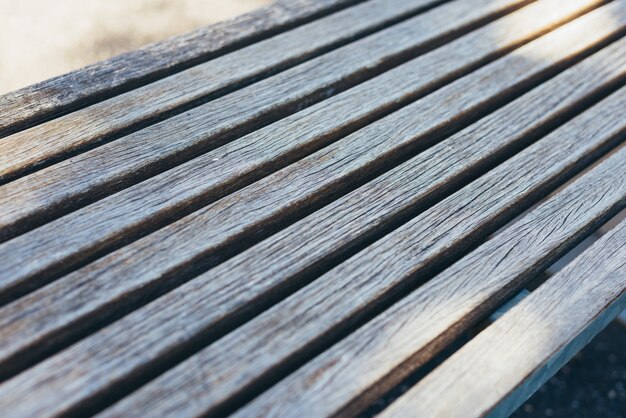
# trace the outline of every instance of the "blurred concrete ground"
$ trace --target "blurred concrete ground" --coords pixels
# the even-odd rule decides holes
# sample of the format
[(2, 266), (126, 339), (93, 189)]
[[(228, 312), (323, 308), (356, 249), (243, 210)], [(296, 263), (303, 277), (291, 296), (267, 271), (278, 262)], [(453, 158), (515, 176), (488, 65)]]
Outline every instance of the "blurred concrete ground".
[(0, 0), (0, 94), (8, 92), (73, 70), (156, 41), (241, 14), (270, 3), (271, 0), (53, 0)]

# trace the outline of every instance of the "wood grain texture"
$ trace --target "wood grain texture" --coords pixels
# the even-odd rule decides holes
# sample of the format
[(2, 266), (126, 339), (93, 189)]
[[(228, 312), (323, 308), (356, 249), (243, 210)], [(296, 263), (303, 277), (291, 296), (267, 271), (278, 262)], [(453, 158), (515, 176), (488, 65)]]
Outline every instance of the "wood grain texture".
[[(239, 405), (247, 390), (258, 390), (306, 361), (308, 352), (315, 352), (341, 335), (343, 329), (401, 292), (409, 289), (439, 263), (446, 263), (462, 250), (495, 230), (503, 221), (530, 204), (569, 168), (588, 158), (601, 143), (614, 143), (616, 134), (623, 138), (626, 128), (624, 121), (623, 96), (615, 94), (453, 195), (447, 198), (320, 277), (307, 286), (139, 389), (103, 416), (117, 416), (125, 413), (137, 416), (156, 411), (162, 416), (195, 416)], [(301, 380), (303, 384), (314, 384), (323, 394), (298, 398), (294, 385), (278, 391), (280, 402), (269, 401), (258, 416), (270, 416), (277, 406), (284, 415), (290, 415), (289, 405), (312, 416), (324, 416), (332, 410), (333, 402), (353, 386), (367, 383), (368, 373), (399, 357), (402, 348), (422, 333), (413, 334), (377, 359), (364, 353), (369, 342), (376, 341), (375, 347), (389, 347), (389, 340), (406, 321), (393, 315), (395, 327), (378, 340), (375, 332), (354, 340), (359, 346), (338, 355)], [(626, 182), (622, 173), (613, 165), (601, 176), (607, 185), (619, 185), (621, 193), (611, 194), (604, 215), (606, 220), (626, 203)], [(406, 327), (414, 331), (418, 324), (429, 324), (437, 309), (451, 304), (432, 304), (421, 319)], [(459, 297), (460, 289), (436, 283), (443, 293)], [(426, 301), (422, 297), (408, 312), (413, 315)], [(342, 362), (351, 357), (360, 359), (359, 368)], [(346, 378), (335, 386), (328, 383), (345, 374)], [(623, 166), (625, 150), (616, 161)], [(53, 366), (62, 364), (60, 355)], [(483, 256), (477, 264), (485, 266)], [(486, 280), (483, 274), (477, 280)]]
[[(486, 16), (518, 4), (520, 0), (473, 0), (450, 3), (297, 66), (247, 87), (102, 146), (64, 161), (8, 184), (0, 190), (0, 197), (12, 202), (11, 211), (0, 210), (0, 229), (5, 230), (20, 222), (28, 222), (22, 218), (30, 216), (31, 221), (39, 215), (39, 223), (81, 206), (102, 196), (112, 193), (225, 143), (264, 124), (284, 116), (303, 107), (314, 96), (332, 96), (343, 86), (355, 84), (392, 64), (399, 64), (398, 57), (426, 46), (451, 34), (459, 33), (461, 27), (483, 20)], [(599, 0), (575, 0), (574, 9), (595, 4)], [(5, 157), (12, 165), (15, 160)], [(32, 212), (27, 216), (22, 210)]]
[[(528, 143), (541, 131), (551, 126), (604, 87), (610, 87), (615, 79), (622, 79), (626, 65), (621, 53), (625, 41), (619, 41), (474, 125), (419, 155), (412, 163), (411, 169), (405, 168), (393, 175), (385, 176), (330, 205), (315, 217), (281, 233), (251, 253), (244, 253), (205, 276), (218, 287), (205, 290), (184, 288), (183, 293), (199, 294), (205, 302), (216, 295), (215, 304), (221, 307), (203, 315), (203, 320), (197, 322), (200, 330), (235, 316), (242, 307), (270, 294), (276, 288), (287, 287), (292, 277), (362, 241), (405, 212), (426, 206), (435, 198), (503, 155)], [(246, 222), (253, 227), (259, 223), (253, 214), (242, 216), (267, 189), (263, 184), (248, 187), (206, 210), (202, 217), (192, 216), (193, 222), (181, 224), (188, 238), (177, 244), (177, 232), (158, 233), (148, 237), (13, 303), (0, 310), (0, 335), (5, 342), (0, 347), (0, 363), (4, 372), (10, 375), (15, 368), (22, 368), (43, 350), (51, 350), (72, 335), (78, 335), (118, 304), (127, 304), (132, 295), (146, 292), (146, 286), (160, 285), (165, 280), (176, 284), (177, 263), (185, 263), (195, 252), (211, 254), (227, 244), (232, 235), (245, 235)], [(511, 56), (445, 88), (384, 122), (390, 134), (378, 139), (388, 147), (401, 126), (407, 139), (419, 136), (447, 120), (448, 115), (472, 105), (464, 97), (481, 100), (477, 93), (491, 95), (490, 89), (505, 89), (508, 83), (531, 76), (536, 67)], [(334, 148), (346, 154), (339, 159), (347, 162), (352, 148), (363, 142), (363, 148), (371, 147), (379, 129), (347, 137), (351, 149), (339, 142)], [(275, 175), (275, 194), (298, 189), (292, 180), (302, 175)], [(324, 151), (309, 158), (300, 171), (297, 164), (286, 173), (308, 173), (311, 167), (323, 167), (321, 156), (333, 155)], [(218, 277), (248, 277), (244, 272), (253, 272), (254, 280), (248, 279), (227, 285)], [(276, 209), (277, 205), (262, 205), (262, 213)], [(364, 193), (371, 197), (368, 205), (360, 206)], [(491, 78), (495, 73), (503, 84), (495, 86)], [(431, 108), (443, 112), (440, 123)], [(322, 171), (320, 179), (314, 178), (311, 185), (326, 180)], [(416, 122), (415, 114), (424, 114), (423, 123)], [(284, 254), (283, 260), (275, 260), (274, 253)], [(515, 74), (516, 62), (524, 63)], [(157, 256), (162, 251), (167, 251), (168, 257)], [(422, 174), (417, 178), (412, 170), (419, 170)], [(201, 224), (194, 224), (198, 219), (207, 219)], [(174, 231), (181, 228), (176, 224), (170, 227)], [(458, 100), (460, 108), (449, 103)], [(332, 167), (335, 160), (328, 161), (327, 167)], [(391, 183), (393, 192), (386, 191)], [(252, 289), (249, 294), (241, 289)]]
[[(294, 295), (207, 348), (137, 392), (135, 407), (142, 408), (143, 402), (160, 402), (149, 395), (155, 391), (167, 396), (154, 410), (160, 413), (190, 414), (214, 407), (247, 387), (276, 366), (283, 366), (285, 361), (344, 325), (405, 284), (407, 278), (435, 261), (444, 262), (463, 246), (496, 229), (499, 219), (508, 218), (532, 202), (532, 197), (591, 159), (598, 151), (615, 142), (615, 135), (624, 131), (620, 102), (614, 98), (576, 119), (464, 189), (441, 202), (401, 228), (326, 274)], [(192, 307), (185, 299), (197, 294), (189, 291), (178, 293), (182, 298), (168, 301), (166, 309), (156, 302), (103, 330), (29, 369), (0, 386), (0, 407), (14, 411), (16, 416), (36, 414), (56, 414), (92, 401), (112, 384), (124, 381), (123, 371), (136, 374), (143, 370), (127, 370), (141, 359), (148, 362), (163, 348), (171, 354), (171, 348), (160, 344), (170, 337), (179, 344), (189, 330), (206, 312), (219, 306), (200, 302), (206, 309), (188, 311), (186, 316), (179, 318), (171, 308)], [(148, 318), (158, 320), (158, 330), (153, 326), (140, 333), (131, 325), (139, 316), (143, 321)], [(392, 176), (386, 186), (391, 191), (396, 184), (404, 184), (419, 171), (414, 169), (403, 173), (402, 180)], [(17, 402), (27, 393), (39, 400), (36, 404)], [(143, 336), (133, 343), (121, 342), (121, 336)], [(145, 346), (136, 343), (158, 334), (159, 338)], [(155, 303), (159, 307), (154, 318), (147, 317), (145, 309), (154, 309)], [(201, 278), (199, 283), (212, 284), (211, 279)], [(453, 215), (453, 225), (443, 223)], [(226, 288), (233, 282), (226, 277)], [(204, 384), (213, 388), (207, 393)]]
[[(209, 203), (335, 140), (345, 133), (369, 122), (377, 116), (393, 109), (447, 81), (452, 77), (474, 68), (488, 57), (530, 38), (563, 18), (563, 11), (555, 12), (557, 0), (536, 3), (484, 27), (447, 45), (349, 90), (179, 166), (18, 237), (0, 246), (0, 277), (11, 277), (13, 283), (41, 283), (61, 272), (68, 271), (96, 253), (100, 253), (137, 234), (150, 232), (179, 215)], [(34, 212), (43, 211), (47, 206), (45, 198), (38, 204), (28, 204), (18, 197), (24, 195), (23, 182), (17, 182), (5, 199), (0, 199), (0, 211), (7, 218), (21, 214), (23, 219)], [(624, 56), (619, 54), (603, 65), (608, 69), (597, 76), (588, 77), (589, 82), (610, 85), (623, 75)], [(500, 37), (499, 45), (493, 46), (491, 40), (496, 36)], [(605, 53), (613, 56), (614, 46)], [(35, 258), (28, 256), (35, 253), (40, 255)]]
[[(373, 23), (351, 28), (331, 46), (320, 32), (319, 42), (278, 59), (292, 68), (270, 77), (283, 63), (224, 78), (215, 102), (231, 97), (232, 116), (185, 98), (196, 108), (148, 128), (75, 156), (71, 170), (61, 163), (0, 187), (0, 209), (35, 202), (13, 224), (1, 229), (0, 262), (0, 305), (0, 409), (13, 416), (199, 416), (235, 412), (240, 416), (312, 415), (356, 415), (429, 359), (599, 225), (626, 206), (626, 47), (626, 0), (619, 0), (590, 12), (601, 0), (554, 1), (496, 0), (451, 1), (411, 19), (421, 6), (404, 3), (406, 14), (390, 8), (397, 0), (372, 0), (321, 19), (357, 18), (359, 7), (380, 7), (380, 12), (367, 15), (388, 29), (339, 47), (380, 28)], [(567, 296), (583, 304), (590, 296), (595, 304), (581, 313), (568, 307), (532, 307), (521, 314), (532, 325), (532, 312), (562, 315), (564, 327), (549, 347), (521, 357), (520, 367), (492, 378), (506, 379), (500, 392), (483, 394), (474, 415), (509, 413), (626, 304), (625, 282), (601, 287), (591, 296), (582, 291)], [(300, 67), (332, 54), (350, 69), (342, 75), (311, 73), (316, 85), (308, 91)], [(454, 367), (444, 364), (418, 407), (437, 412), (427, 404), (455, 393), (446, 393)], [(165, 135), (150, 143), (144, 131), (174, 130), (173, 119), (183, 137), (170, 148)], [(616, 151), (565, 188), (554, 189), (610, 150)], [(231, 85), (254, 93), (261, 113), (229, 91)], [(543, 302), (559, 299), (569, 279), (549, 292), (536, 291)], [(413, 393), (387, 411), (406, 414), (416, 400)], [(29, 178), (45, 190), (37, 196), (18, 186)], [(521, 212), (520, 220), (480, 246), (484, 240)], [(277, 98), (254, 88), (264, 84), (268, 91), (277, 85), (286, 89)], [(553, 325), (543, 322), (534, 336), (547, 339)], [(497, 329), (499, 321), (485, 332), (515, 333), (517, 324)], [(58, 189), (59, 174), (83, 175), (87, 183), (67, 178)], [(272, 54), (269, 35), (256, 50)], [(148, 108), (146, 121), (169, 105)], [(17, 193), (3, 202), (3, 193), (18, 184)], [(468, 346), (457, 355), (480, 359)], [(129, 149), (134, 167), (120, 165)], [(523, 212), (545, 196), (549, 200), (527, 213)], [(417, 18), (432, 19), (416, 32)], [(614, 251), (626, 251), (623, 236)], [(314, 27), (325, 29), (319, 20), (301, 28)], [(458, 28), (440, 26), (449, 18)], [(266, 79), (245, 87), (257, 75)], [(434, 6), (438, 0), (416, 0)], [(127, 138), (140, 138), (137, 148)]]
[(278, 0), (272, 5), (247, 14), (145, 47), (43, 82), (0, 96), (0, 135), (11, 133), (55, 116), (98, 101), (189, 67), (322, 16), (357, 3), (359, 0)]
[(240, 87), (294, 65), (388, 25), (436, 3), (441, 0), (371, 0), (245, 47), (144, 86), (7, 137), (0, 141), (0, 178), (11, 179), (25, 170), (30, 170), (50, 159), (54, 159), (83, 146), (92, 146), (104, 139), (133, 128), (137, 124), (144, 125), (158, 117), (182, 111), (181, 107), (188, 108), (194, 105), (223, 95)]
[[(476, 337), (392, 405), (382, 416), (477, 417), (482, 416), (507, 417), (626, 307), (626, 224), (624, 220), (563, 270), (552, 277), (527, 298)], [(622, 153), (621, 164), (616, 168), (622, 175), (622, 183), (626, 173), (626, 153)], [(585, 197), (596, 185), (589, 184), (587, 189), (580, 191)], [(574, 216), (583, 216), (582, 210), (578, 210)], [(586, 202), (579, 202), (582, 209), (587, 207)], [(567, 213), (558, 214), (562, 219)]]

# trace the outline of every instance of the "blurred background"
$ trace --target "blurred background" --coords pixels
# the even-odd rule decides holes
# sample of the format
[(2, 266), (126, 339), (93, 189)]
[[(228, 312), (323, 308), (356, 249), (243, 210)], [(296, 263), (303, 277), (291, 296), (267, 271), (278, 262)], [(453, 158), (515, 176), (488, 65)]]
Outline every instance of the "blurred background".
[(0, 95), (52, 77), (171, 36), (184, 33), (200, 27), (236, 16), (271, 3), (271, 0), (65, 0), (61, 1), (41, 0), (0, 0)]

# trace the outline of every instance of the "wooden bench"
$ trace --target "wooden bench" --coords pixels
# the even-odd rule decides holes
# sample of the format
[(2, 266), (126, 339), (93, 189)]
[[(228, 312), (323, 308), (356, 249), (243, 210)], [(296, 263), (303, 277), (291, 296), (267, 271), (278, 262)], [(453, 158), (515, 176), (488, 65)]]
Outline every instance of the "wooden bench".
[[(546, 279), (542, 272), (626, 207), (626, 0), (291, 0), (0, 97), (0, 411), (11, 417), (79, 416), (374, 416), (505, 416), (513, 411), (626, 306), (626, 222), (619, 223), (565, 268)], [(528, 296), (514, 298), (524, 288)]]

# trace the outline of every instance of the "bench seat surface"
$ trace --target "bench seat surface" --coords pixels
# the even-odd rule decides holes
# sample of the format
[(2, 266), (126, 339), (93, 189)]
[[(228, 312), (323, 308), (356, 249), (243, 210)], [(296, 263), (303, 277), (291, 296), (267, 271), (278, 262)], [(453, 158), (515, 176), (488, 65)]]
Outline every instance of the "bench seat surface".
[[(96, 415), (109, 417), (150, 416), (508, 416), (626, 306), (626, 221), (599, 229), (626, 208), (626, 0), (322, 0), (283, 1), (239, 18), (172, 39), (0, 97), (0, 409), (15, 417)], [(556, 261), (597, 230), (607, 234), (556, 274), (544, 273)]]

